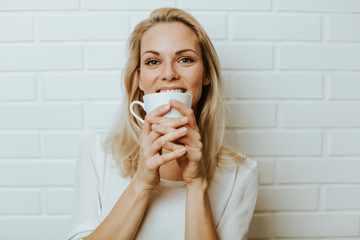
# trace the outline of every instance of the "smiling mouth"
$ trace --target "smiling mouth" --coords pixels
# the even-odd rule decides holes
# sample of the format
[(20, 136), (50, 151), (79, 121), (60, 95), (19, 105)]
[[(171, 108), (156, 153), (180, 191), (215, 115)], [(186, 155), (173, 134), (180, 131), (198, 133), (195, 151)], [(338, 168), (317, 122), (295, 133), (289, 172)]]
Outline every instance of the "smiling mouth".
[(162, 89), (157, 91), (159, 93), (185, 93), (186, 90), (184, 89)]

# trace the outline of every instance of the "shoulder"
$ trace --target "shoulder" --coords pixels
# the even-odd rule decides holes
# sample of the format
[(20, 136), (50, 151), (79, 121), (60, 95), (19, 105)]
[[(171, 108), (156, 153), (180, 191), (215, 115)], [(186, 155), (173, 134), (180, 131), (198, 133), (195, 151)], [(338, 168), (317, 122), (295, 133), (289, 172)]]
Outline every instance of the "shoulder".
[[(249, 158), (242, 158), (242, 161), (236, 161), (234, 160), (223, 163), (217, 168), (208, 191), (214, 216), (214, 218), (218, 224), (223, 217), (225, 210), (232, 211), (240, 211), (247, 208), (253, 204), (253, 196), (257, 196), (258, 186), (258, 169), (256, 161)], [(245, 207), (238, 207), (243, 206)]]
[(240, 156), (239, 160), (234, 160), (223, 162), (219, 165), (215, 173), (214, 177), (214, 181), (216, 182), (225, 180), (226, 178), (225, 176), (229, 176), (227, 178), (232, 177), (230, 178), (234, 180), (234, 185), (238, 185), (241, 181), (242, 183), (247, 182), (253, 182), (258, 183), (259, 174), (258, 165), (256, 161), (248, 157), (244, 156)]
[(243, 163), (239, 163), (238, 166), (237, 174), (237, 178), (242, 179), (240, 178), (245, 178), (249, 180), (256, 181), (257, 183), (259, 176), (259, 171), (257, 162), (252, 159), (248, 157), (247, 156), (245, 160)]

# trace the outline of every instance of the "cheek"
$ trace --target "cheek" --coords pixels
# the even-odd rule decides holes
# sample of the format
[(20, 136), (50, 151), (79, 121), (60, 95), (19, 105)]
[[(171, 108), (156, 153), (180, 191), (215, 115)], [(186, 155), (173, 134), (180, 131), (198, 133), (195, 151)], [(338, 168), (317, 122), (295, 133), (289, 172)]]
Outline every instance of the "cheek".
[(202, 76), (203, 78), (202, 74), (198, 74), (200, 75), (194, 75), (192, 80), (190, 84), (192, 89), (193, 89), (194, 93), (198, 94), (196, 95), (201, 95), (202, 91)]
[(144, 91), (148, 90), (153, 84), (154, 74), (151, 74), (151, 72), (145, 70), (144, 72), (144, 70), (140, 72), (140, 80)]

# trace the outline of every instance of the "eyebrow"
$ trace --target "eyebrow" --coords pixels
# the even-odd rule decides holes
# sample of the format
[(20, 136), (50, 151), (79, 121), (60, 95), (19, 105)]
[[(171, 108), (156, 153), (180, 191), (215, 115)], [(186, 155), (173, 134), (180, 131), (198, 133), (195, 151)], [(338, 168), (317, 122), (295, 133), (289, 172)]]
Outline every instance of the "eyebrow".
[[(180, 50), (176, 52), (175, 51), (175, 55), (178, 55), (188, 51), (194, 52), (196, 55), (197, 53), (195, 50), (191, 49), (183, 49), (181, 50)], [(158, 56), (160, 56), (160, 53), (154, 50), (148, 50), (144, 52), (143, 52), (142, 56), (146, 53), (150, 53), (154, 54)]]

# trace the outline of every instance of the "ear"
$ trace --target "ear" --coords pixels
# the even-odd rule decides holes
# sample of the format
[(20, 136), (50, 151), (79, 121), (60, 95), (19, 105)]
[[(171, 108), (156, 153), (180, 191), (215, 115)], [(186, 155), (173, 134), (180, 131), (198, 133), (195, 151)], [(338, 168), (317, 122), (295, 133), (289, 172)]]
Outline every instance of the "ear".
[(205, 77), (203, 80), (202, 85), (205, 86), (209, 85), (210, 83), (210, 81), (208, 77)]
[(138, 85), (141, 91), (142, 90), (143, 92), (142, 80), (141, 82), (140, 73), (140, 69), (138, 69), (137, 72), (137, 77)]

